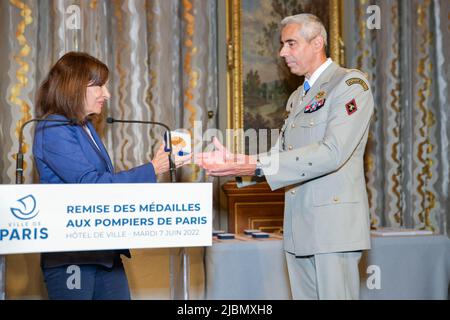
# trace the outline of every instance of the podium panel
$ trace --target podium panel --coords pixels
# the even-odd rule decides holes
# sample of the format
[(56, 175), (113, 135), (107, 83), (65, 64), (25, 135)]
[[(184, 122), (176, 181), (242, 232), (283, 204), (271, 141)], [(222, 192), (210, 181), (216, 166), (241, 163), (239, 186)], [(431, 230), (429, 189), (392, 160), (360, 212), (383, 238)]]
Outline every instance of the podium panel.
[(2, 222), (0, 229), (0, 254), (121, 249), (207, 246), (211, 246), (212, 222), (212, 185), (208, 183), (152, 183), (147, 184), (58, 184), (36, 185), (0, 185), (0, 218)]
[[(185, 247), (212, 246), (212, 183), (144, 183), (142, 184), (70, 184), (0, 185), (0, 255), (21, 253), (56, 252), (148, 248), (179, 248), (177, 252), (172, 254), (170, 263), (172, 298), (189, 298), (189, 257)], [(5, 299), (5, 264), (4, 257), (0, 256), (0, 298)], [(181, 273), (180, 281), (174, 278)]]
[(0, 256), (0, 300), (5, 300), (5, 287), (6, 283), (5, 276), (5, 258), (4, 256)]

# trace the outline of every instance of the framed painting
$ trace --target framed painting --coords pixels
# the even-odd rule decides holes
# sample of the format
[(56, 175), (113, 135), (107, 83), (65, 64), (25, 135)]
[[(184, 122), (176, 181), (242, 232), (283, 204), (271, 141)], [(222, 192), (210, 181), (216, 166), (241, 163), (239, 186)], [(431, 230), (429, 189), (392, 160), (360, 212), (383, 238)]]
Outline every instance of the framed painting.
[[(314, 14), (320, 18), (324, 24), (328, 34), (328, 42), (327, 53), (333, 60), (343, 64), (343, 51), (340, 19), (342, 7), (340, 0), (227, 0), (227, 51), (228, 121), (227, 125), (234, 135), (226, 137), (236, 152), (248, 152), (244, 134), (249, 128), (258, 131), (265, 128), (267, 133), (272, 129), (280, 129), (283, 123), (284, 117), (285, 105), (290, 94), (302, 83), (303, 79), (290, 73), (283, 60), (279, 57), (280, 41), (280, 35), (279, 24), (283, 18), (287, 16), (306, 12)], [(270, 134), (267, 138), (267, 149), (258, 148), (258, 152), (265, 152), (271, 145)]]

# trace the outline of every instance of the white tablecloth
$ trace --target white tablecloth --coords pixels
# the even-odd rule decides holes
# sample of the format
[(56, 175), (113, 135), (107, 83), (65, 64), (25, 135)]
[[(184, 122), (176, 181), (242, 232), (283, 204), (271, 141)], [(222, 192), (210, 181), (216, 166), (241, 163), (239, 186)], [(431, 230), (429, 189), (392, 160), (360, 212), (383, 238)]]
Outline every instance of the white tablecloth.
[[(364, 252), (360, 265), (361, 287), (361, 299), (447, 299), (450, 280), (450, 240), (444, 236), (410, 236), (408, 237), (372, 237), (372, 249)], [(206, 299), (291, 299), (289, 282), (281, 239), (265, 239), (257, 240), (241, 237), (241, 239), (216, 241), (213, 246), (206, 249)], [(367, 278), (373, 276), (374, 269), (379, 273), (379, 283), (369, 281), (372, 285), (367, 286)]]

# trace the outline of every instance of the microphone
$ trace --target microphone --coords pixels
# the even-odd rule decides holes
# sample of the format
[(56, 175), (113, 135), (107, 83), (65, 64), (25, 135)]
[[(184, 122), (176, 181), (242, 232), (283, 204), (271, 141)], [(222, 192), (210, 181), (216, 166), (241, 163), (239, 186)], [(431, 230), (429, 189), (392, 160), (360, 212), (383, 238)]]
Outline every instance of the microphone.
[(38, 118), (34, 118), (23, 123), (20, 129), (19, 136), (19, 141), (18, 152), (16, 156), (16, 184), (23, 184), (23, 157), (24, 157), (22, 145), (23, 141), (23, 133), (25, 126), (32, 122), (56, 122), (64, 124), (75, 124), (77, 121), (73, 119), (68, 120), (56, 119)]
[(171, 182), (176, 182), (176, 174), (175, 176), (176, 169), (174, 163), (172, 159), (172, 149), (171, 130), (166, 124), (159, 122), (153, 121), (131, 120), (127, 120), (115, 119), (111, 117), (106, 118), (106, 120), (107, 124), (113, 124), (114, 122), (123, 123), (133, 123), (146, 124), (157, 125), (161, 126), (165, 128), (168, 136), (169, 150), (169, 169)]

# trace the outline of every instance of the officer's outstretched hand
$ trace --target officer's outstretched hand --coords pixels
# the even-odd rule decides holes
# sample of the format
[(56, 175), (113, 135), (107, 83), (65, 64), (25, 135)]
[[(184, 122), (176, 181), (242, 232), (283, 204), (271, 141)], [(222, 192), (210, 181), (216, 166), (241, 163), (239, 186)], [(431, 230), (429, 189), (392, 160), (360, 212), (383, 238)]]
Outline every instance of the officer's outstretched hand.
[(255, 157), (243, 154), (236, 154), (230, 153), (228, 149), (220, 143), (220, 142), (215, 136), (213, 139), (214, 151), (200, 153), (194, 154), (194, 163), (205, 169), (207, 174), (213, 176), (225, 176), (248, 175), (253, 175), (256, 168), (256, 159)]

